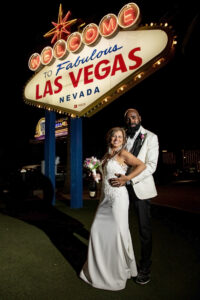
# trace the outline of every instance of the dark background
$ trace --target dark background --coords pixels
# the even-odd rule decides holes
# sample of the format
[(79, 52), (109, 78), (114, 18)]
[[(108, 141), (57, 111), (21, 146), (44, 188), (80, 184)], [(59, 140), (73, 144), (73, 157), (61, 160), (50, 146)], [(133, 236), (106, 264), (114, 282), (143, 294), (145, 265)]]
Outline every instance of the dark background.
[[(142, 16), (141, 24), (167, 22), (172, 25), (178, 37), (178, 41), (175, 56), (169, 63), (108, 106), (90, 118), (83, 118), (83, 142), (84, 156), (93, 155), (101, 156), (105, 148), (105, 135), (109, 128), (118, 125), (124, 125), (123, 116), (126, 109), (130, 107), (137, 108), (142, 116), (142, 123), (144, 127), (158, 134), (161, 149), (165, 148), (173, 150), (182, 149), (199, 149), (200, 145), (199, 130), (199, 52), (199, 18), (198, 1), (193, 0), (188, 2), (177, 0), (160, 1), (156, 0), (148, 1), (135, 1), (140, 8)], [(26, 105), (23, 100), (23, 88), (33, 74), (28, 68), (28, 59), (33, 52), (41, 52), (44, 47), (51, 44), (51, 39), (46, 39), (42, 36), (53, 27), (51, 21), (57, 22), (58, 13), (60, 1), (53, 1), (49, 2), (37, 1), (22, 3), (13, 3), (2, 8), (2, 14), (5, 14), (6, 21), (2, 25), (3, 30), (2, 37), (2, 53), (1, 57), (3, 74), (1, 108), (1, 133), (0, 160), (1, 165), (5, 167), (31, 162), (30, 141), (34, 136), (36, 124), (40, 118), (44, 116), (44, 110)], [(104, 0), (100, 2), (62, 2), (64, 16), (69, 9), (72, 13), (72, 18), (80, 18), (87, 24), (91, 22), (98, 24), (103, 16), (109, 13), (118, 14), (119, 10), (129, 2), (123, 1), (115, 1), (114, 4)]]

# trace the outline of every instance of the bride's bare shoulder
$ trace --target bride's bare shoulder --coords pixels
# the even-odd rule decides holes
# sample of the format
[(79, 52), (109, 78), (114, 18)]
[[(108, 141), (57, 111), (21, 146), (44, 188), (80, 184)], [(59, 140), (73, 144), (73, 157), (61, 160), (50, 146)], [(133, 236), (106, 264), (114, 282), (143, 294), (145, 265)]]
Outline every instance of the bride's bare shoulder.
[(129, 152), (125, 149), (123, 148), (120, 153), (122, 155), (129, 155), (131, 153)]
[(122, 149), (120, 153), (120, 156), (125, 158), (130, 156), (131, 155), (130, 152), (129, 153), (126, 149)]

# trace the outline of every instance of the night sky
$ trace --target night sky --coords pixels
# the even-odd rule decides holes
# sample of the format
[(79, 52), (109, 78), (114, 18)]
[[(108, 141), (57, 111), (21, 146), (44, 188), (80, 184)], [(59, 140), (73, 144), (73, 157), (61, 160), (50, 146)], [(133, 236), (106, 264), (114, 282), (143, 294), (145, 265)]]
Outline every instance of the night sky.
[[(198, 1), (193, 0), (186, 3), (181, 0), (160, 1), (156, 0), (150, 1), (135, 1), (140, 8), (142, 16), (141, 24), (153, 22), (167, 22), (172, 25), (178, 36), (178, 43), (175, 57), (165, 66), (99, 112), (90, 118), (83, 118), (83, 140), (84, 154), (95, 154), (101, 152), (105, 143), (105, 135), (109, 128), (119, 125), (123, 126), (123, 114), (128, 107), (137, 108), (141, 114), (143, 126), (159, 135), (160, 148), (175, 149), (200, 149), (199, 126), (199, 110), (198, 106), (199, 100), (199, 13), (197, 6)], [(52, 28), (51, 20), (56, 22), (60, 3), (62, 3), (64, 15), (69, 9), (72, 13), (72, 18), (81, 18), (87, 24), (91, 22), (98, 24), (102, 17), (109, 13), (118, 14), (119, 10), (129, 2), (123, 1), (116, 1), (114, 6), (108, 1), (102, 0), (91, 5), (91, 2), (69, 2), (51, 1), (50, 3), (41, 1), (25, 2), (20, 8), (18, 3), (14, 3), (9, 7), (5, 7), (4, 11), (7, 17), (9, 28), (5, 29), (3, 37), (4, 41), (3, 45), (4, 53), (2, 57), (4, 79), (2, 88), (5, 92), (2, 97), (1, 112), (1, 133), (2, 141), (0, 151), (0, 159), (7, 162), (15, 160), (20, 156), (25, 156), (28, 150), (29, 139), (34, 137), (35, 127), (39, 119), (44, 116), (44, 110), (26, 105), (23, 101), (23, 88), (33, 74), (28, 68), (28, 59), (33, 52), (41, 52), (44, 47), (50, 44), (50, 39), (46, 39), (42, 36)]]

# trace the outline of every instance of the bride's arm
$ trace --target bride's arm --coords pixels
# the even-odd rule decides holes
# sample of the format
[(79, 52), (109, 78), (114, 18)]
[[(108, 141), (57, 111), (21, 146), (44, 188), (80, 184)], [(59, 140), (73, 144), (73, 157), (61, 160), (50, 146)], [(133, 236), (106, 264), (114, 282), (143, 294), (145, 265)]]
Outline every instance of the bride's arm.
[(119, 178), (113, 178), (111, 181), (111, 185), (114, 186), (121, 186), (125, 185), (127, 181), (129, 181), (141, 173), (146, 167), (144, 163), (136, 157), (127, 151), (126, 150), (122, 150), (120, 154), (120, 160), (124, 161), (124, 163), (131, 167), (133, 167), (131, 172), (127, 175), (118, 174), (114, 174)]

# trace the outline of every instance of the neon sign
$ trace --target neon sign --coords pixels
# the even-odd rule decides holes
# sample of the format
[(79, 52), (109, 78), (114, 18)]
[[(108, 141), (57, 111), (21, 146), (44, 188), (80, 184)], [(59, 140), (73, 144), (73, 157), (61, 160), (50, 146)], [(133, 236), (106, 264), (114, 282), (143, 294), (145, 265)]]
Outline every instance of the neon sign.
[[(55, 126), (55, 136), (58, 137), (62, 137), (67, 135), (68, 133), (68, 125), (67, 120), (66, 118), (62, 118), (57, 120), (56, 119)], [(45, 138), (45, 118), (41, 118), (38, 122), (36, 128), (35, 134), (34, 136), (36, 140), (44, 140)]]
[(138, 6), (134, 3), (129, 3), (120, 10), (118, 16), (113, 14), (109, 14), (103, 17), (98, 26), (93, 23), (86, 25), (82, 32), (74, 32), (68, 35), (67, 40), (60, 39), (54, 44), (53, 48), (49, 46), (44, 48), (41, 54), (35, 53), (29, 58), (29, 68), (36, 73), (34, 76), (27, 84), (24, 91), (25, 101), (30, 104), (68, 114), (75, 116), (90, 116), (107, 105), (162, 66), (167, 62), (174, 52), (175, 37), (171, 29), (163, 23), (159, 26), (151, 24), (144, 27), (137, 28), (140, 20), (140, 11)]

